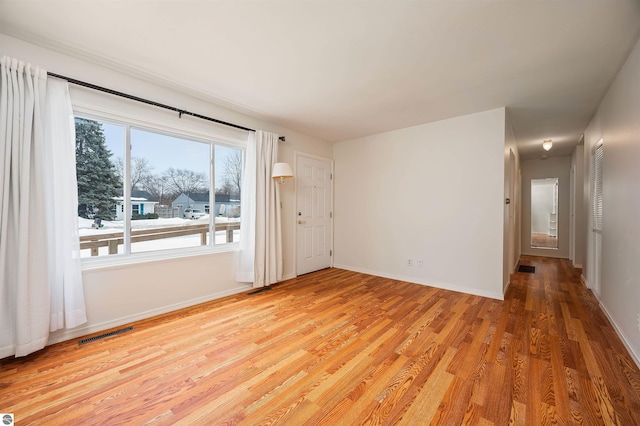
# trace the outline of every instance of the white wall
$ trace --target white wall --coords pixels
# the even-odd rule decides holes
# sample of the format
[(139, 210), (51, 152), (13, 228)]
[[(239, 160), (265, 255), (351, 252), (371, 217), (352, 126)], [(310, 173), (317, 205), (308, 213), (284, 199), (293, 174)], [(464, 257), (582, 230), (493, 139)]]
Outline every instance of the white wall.
[[(338, 143), (334, 147), (335, 175), (335, 250), (334, 265), (342, 268), (501, 299), (503, 295), (503, 255), (505, 108), (493, 110)], [(408, 259), (412, 260), (413, 266), (407, 266)]]
[(584, 264), (585, 250), (586, 246), (585, 233), (586, 229), (585, 226), (584, 195), (583, 191), (584, 179), (584, 144), (579, 144), (571, 155), (571, 166), (573, 171), (574, 191), (574, 223), (574, 255), (572, 260), (575, 268), (582, 268)]
[(638, 325), (640, 314), (640, 270), (637, 265), (640, 258), (640, 41), (631, 53), (609, 89), (585, 133), (585, 172), (584, 187), (587, 195), (585, 199), (586, 228), (585, 232), (588, 248), (583, 270), (588, 284), (593, 282), (590, 253), (592, 248), (591, 235), (589, 184), (591, 172), (590, 159), (592, 147), (602, 138), (604, 143), (603, 196), (603, 233), (601, 291), (598, 296), (602, 306), (635, 358), (636, 363), (640, 364), (640, 332)]
[[(560, 258), (569, 258), (570, 202), (570, 156), (564, 157), (552, 157), (545, 160), (538, 159), (526, 160), (521, 161), (522, 177), (522, 211), (521, 248), (522, 254)], [(558, 249), (541, 249), (531, 248), (531, 179), (559, 178), (558, 199)]]
[[(49, 342), (60, 341), (198, 303), (245, 290), (246, 285), (235, 282), (235, 252), (227, 252), (163, 261), (157, 261), (84, 270), (83, 275), (89, 323), (74, 330), (54, 334)], [(0, 55), (7, 55), (41, 67), (49, 71), (148, 99), (251, 128), (271, 131), (286, 136), (286, 142), (280, 145), (279, 161), (293, 163), (295, 151), (330, 158), (332, 157), (332, 146), (328, 143), (267, 122), (193, 97), (172, 89), (165, 85), (159, 85), (123, 74), (113, 69), (96, 65), (0, 34)], [(282, 186), (284, 275), (292, 278), (295, 274), (294, 232), (295, 208), (295, 195), (291, 184)], [(211, 123), (212, 129), (221, 130)]]
[[(519, 208), (521, 204), (520, 199), (519, 179), (520, 167), (520, 162), (516, 139), (509, 118), (509, 111), (507, 108), (505, 116), (504, 176), (504, 204), (503, 239), (504, 248), (503, 263), (503, 295), (510, 283), (510, 276), (514, 271), (520, 256), (520, 229)], [(508, 197), (509, 203), (505, 202)]]

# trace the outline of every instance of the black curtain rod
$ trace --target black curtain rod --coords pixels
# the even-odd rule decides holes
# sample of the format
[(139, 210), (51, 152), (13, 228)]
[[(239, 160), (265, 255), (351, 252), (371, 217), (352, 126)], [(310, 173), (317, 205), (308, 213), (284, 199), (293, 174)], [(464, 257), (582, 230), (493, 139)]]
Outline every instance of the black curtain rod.
[[(59, 78), (65, 80), (70, 83), (117, 96), (165, 109), (173, 111), (178, 113), (180, 119), (183, 115), (187, 115), (231, 127), (251, 132), (255, 132), (257, 130), (227, 122), (210, 117), (188, 111), (135, 96), (103, 87), (68, 77), (50, 72), (47, 72), (48, 76)], [(279, 140), (283, 142), (285, 141), (285, 136), (280, 136)]]

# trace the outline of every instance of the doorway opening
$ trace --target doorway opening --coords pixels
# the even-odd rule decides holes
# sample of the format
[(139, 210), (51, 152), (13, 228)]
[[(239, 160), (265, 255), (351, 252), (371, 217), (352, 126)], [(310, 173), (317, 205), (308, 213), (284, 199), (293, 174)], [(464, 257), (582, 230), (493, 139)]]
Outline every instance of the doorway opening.
[(558, 250), (558, 178), (531, 179), (531, 248)]

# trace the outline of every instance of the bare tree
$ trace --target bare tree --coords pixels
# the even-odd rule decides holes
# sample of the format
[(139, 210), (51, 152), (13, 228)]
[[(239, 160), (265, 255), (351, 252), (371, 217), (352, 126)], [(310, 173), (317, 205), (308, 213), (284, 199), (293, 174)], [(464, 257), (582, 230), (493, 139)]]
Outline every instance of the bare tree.
[(220, 189), (220, 193), (229, 194), (241, 194), (242, 176), (242, 151), (238, 150), (234, 150), (231, 154), (226, 157), (224, 163), (224, 179), (222, 187)]
[(216, 188), (216, 194), (222, 194), (227, 195), (236, 194), (235, 190), (229, 182), (225, 180), (221, 187)]
[[(130, 189), (145, 189), (146, 183), (154, 179), (153, 167), (145, 157), (134, 157), (131, 159), (130, 182)], [(115, 168), (123, 183), (124, 181), (124, 167), (122, 158), (118, 157), (116, 161)]]
[(116, 172), (120, 179), (120, 181), (124, 183), (124, 167), (123, 160), (121, 157), (117, 157), (114, 163), (114, 165)]
[(133, 189), (137, 188), (140, 189), (144, 188), (146, 182), (153, 178), (153, 167), (146, 158), (142, 157), (133, 157), (132, 160), (130, 175), (131, 187)]
[(206, 174), (184, 169), (178, 169), (168, 168), (163, 175), (167, 185), (167, 189), (175, 195), (182, 193), (187, 194), (201, 192), (206, 190), (208, 182)]
[(145, 180), (144, 184), (144, 189), (148, 192), (162, 205), (170, 205), (173, 198), (173, 192), (169, 188), (169, 183), (165, 175), (153, 174), (149, 179)]

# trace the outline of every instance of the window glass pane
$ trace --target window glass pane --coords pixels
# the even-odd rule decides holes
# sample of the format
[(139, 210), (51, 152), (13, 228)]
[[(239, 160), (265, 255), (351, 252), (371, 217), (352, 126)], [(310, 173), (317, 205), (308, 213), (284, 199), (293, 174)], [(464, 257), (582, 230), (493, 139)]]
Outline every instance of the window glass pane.
[(211, 144), (198, 142), (138, 129), (131, 128), (131, 156), (130, 179), (132, 212), (131, 231), (131, 253), (201, 246), (209, 244), (209, 230), (210, 216), (205, 211), (205, 205), (209, 205)]
[(243, 153), (242, 149), (219, 145), (215, 145), (215, 206), (214, 210), (215, 218), (215, 244), (224, 244), (239, 241), (240, 233), (240, 219), (241, 207), (240, 202), (242, 175)]
[(78, 221), (81, 253), (81, 257), (102, 256), (122, 252), (122, 238), (123, 224), (121, 210), (117, 207), (122, 197), (122, 177), (118, 170), (118, 158), (124, 156), (125, 126), (80, 118), (75, 119), (76, 134), (76, 170), (78, 182)]
[[(76, 118), (76, 151), (79, 206), (78, 210), (82, 257), (103, 256), (226, 244), (239, 242), (240, 197), (243, 157), (243, 149), (167, 135), (155, 131), (138, 129), (126, 124), (115, 124), (100, 120)], [(125, 200), (124, 187), (129, 189), (130, 198)], [(126, 152), (126, 141), (130, 141), (130, 153)], [(130, 158), (125, 174), (126, 158)], [(129, 232), (125, 232), (125, 226), (130, 226)]]

